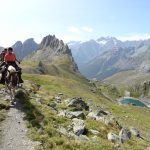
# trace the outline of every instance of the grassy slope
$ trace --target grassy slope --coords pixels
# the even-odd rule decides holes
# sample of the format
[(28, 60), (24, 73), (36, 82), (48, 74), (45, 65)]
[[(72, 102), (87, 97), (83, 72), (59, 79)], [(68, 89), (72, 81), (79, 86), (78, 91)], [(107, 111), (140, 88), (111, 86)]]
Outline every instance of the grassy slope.
[[(71, 78), (72, 78), (76, 80), (85, 80), (86, 82), (85, 78), (84, 78), (78, 73), (75, 74), (77, 75), (74, 75), (75, 73), (73, 69), (72, 62), (72, 60), (67, 56), (65, 56), (61, 58), (56, 60), (55, 61), (51, 63), (47, 62), (43, 62), (43, 67), (42, 69), (46, 72), (42, 74), (46, 74), (47, 74), (55, 76), (55, 75), (60, 77)], [(31, 73), (35, 74), (33, 73), (41, 74), (39, 71), (39, 62), (35, 62), (23, 61), (21, 65), (21, 66), (23, 70), (23, 72), (27, 73)]]
[[(60, 92), (64, 93), (64, 99), (69, 97), (70, 98), (75, 97), (73, 96), (81, 97), (88, 102), (91, 98), (94, 105), (102, 106), (111, 112), (117, 117), (118, 117), (121, 123), (125, 126), (130, 127), (130, 126), (137, 127), (141, 132), (144, 137), (150, 138), (150, 128), (149, 124), (150, 120), (150, 109), (137, 108), (130, 106), (120, 106), (110, 102), (104, 98), (100, 93), (96, 94), (92, 93), (89, 89), (90, 84), (86, 82), (82, 79), (71, 79), (67, 79), (63, 77), (59, 77), (46, 75), (39, 75), (23, 74), (23, 78), (27, 80), (31, 80), (36, 83), (41, 85), (41, 90), (36, 94), (40, 94), (44, 98), (43, 103), (46, 104), (53, 101), (53, 96)], [(43, 141), (46, 149), (53, 149), (51, 148), (58, 149), (89, 149), (93, 150), (98, 149), (114, 149), (112, 144), (106, 140), (106, 136), (108, 131), (113, 130), (108, 128), (104, 124), (99, 122), (93, 121), (89, 119), (86, 122), (86, 127), (95, 129), (99, 130), (101, 134), (98, 139), (98, 142), (81, 142), (69, 141), (64, 137), (62, 137), (57, 133), (56, 128), (53, 127), (56, 125), (61, 124), (65, 126), (71, 121), (68, 119), (55, 116), (45, 105), (38, 105), (35, 101), (34, 96), (30, 102), (32, 104), (26, 106), (28, 110), (28, 116), (34, 116), (28, 118), (29, 122), (28, 126), (30, 130), (30, 135), (33, 139), (37, 139)], [(131, 141), (124, 143), (121, 149), (125, 149), (140, 150), (144, 149), (149, 145), (142, 140), (133, 138)], [(39, 124), (35, 121), (36, 115), (40, 116), (39, 114), (43, 114), (41, 116), (44, 116), (44, 120)], [(60, 109), (61, 108), (65, 107), (60, 105)], [(41, 126), (42, 123), (42, 127)], [(42, 132), (41, 129), (42, 128)]]
[(150, 76), (149, 73), (143, 73), (138, 71), (132, 70), (128, 71), (123, 71), (114, 75), (110, 77), (105, 79), (104, 81), (110, 84), (112, 84), (118, 87), (126, 87), (131, 86), (137, 83), (143, 82), (149, 80), (150, 80)]
[(130, 91), (131, 96), (139, 98), (143, 97), (142, 98), (148, 102), (149, 102), (150, 94), (149, 95), (150, 91), (150, 74), (134, 70), (130, 71), (123, 71), (114, 75), (111, 77), (105, 79), (104, 81), (107, 84), (112, 86), (112, 85), (118, 88), (121, 94), (122, 93), (124, 96), (124, 92), (125, 90)]

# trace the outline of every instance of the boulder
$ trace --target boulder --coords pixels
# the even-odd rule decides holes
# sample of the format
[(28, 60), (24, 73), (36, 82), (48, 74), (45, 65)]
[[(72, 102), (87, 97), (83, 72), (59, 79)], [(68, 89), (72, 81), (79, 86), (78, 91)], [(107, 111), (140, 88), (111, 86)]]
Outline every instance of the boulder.
[(77, 136), (78, 136), (84, 133), (85, 129), (84, 120), (79, 119), (76, 118), (72, 119), (73, 131)]
[(119, 136), (122, 143), (123, 142), (130, 139), (131, 137), (131, 133), (128, 129), (124, 128), (120, 130), (122, 131), (119, 132)]
[(60, 116), (65, 117), (66, 115), (66, 111), (59, 111), (58, 116)]
[(76, 118), (86, 119), (85, 118), (85, 116), (83, 112), (81, 111), (67, 111), (66, 113), (66, 117), (71, 119)]
[(61, 103), (61, 97), (59, 96), (55, 96), (55, 100), (57, 103)]
[(57, 130), (58, 132), (68, 137), (70, 136), (68, 132), (64, 127), (60, 126)]
[(66, 117), (70, 119), (77, 118), (85, 119), (85, 114), (81, 111), (69, 111), (63, 110), (65, 111), (60, 111), (58, 114), (58, 116), (61, 116)]
[(108, 113), (102, 110), (95, 110), (97, 111), (92, 111), (88, 114), (88, 118), (89, 117), (95, 120), (100, 120), (101, 118), (100, 117), (104, 115), (108, 115)]
[(112, 142), (112, 143), (116, 143), (119, 142), (119, 138), (120, 140), (119, 136), (111, 132), (107, 134), (107, 136), (108, 140)]
[(100, 132), (96, 130), (91, 129), (87, 131), (89, 131), (89, 132), (95, 135), (98, 135)]
[(87, 103), (86, 103), (81, 99), (83, 98), (75, 98), (71, 99), (67, 105), (69, 106), (67, 107), (74, 107), (78, 109), (79, 110), (84, 110), (82, 109), (86, 110), (89, 110), (89, 105), (88, 107)]
[(140, 132), (137, 128), (131, 127), (130, 130), (131, 134), (135, 136), (140, 137)]

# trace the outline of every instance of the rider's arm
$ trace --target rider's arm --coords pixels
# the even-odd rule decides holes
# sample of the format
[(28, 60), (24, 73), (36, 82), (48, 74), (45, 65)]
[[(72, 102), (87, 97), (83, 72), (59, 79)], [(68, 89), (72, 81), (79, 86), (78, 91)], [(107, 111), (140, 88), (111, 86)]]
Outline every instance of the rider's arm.
[(20, 61), (16, 58), (16, 56), (14, 52), (13, 54), (15, 58), (15, 61), (19, 63), (20, 65)]
[(20, 65), (20, 62), (17, 58), (16, 60)]

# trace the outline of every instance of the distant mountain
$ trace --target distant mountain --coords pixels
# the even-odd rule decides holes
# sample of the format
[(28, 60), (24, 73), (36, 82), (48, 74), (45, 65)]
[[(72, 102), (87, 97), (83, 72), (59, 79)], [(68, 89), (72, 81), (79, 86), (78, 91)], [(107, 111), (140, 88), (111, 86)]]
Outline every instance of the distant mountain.
[(75, 60), (79, 67), (82, 64), (86, 63), (96, 56), (102, 52), (102, 48), (101, 45), (94, 40), (89, 40), (91, 41), (81, 42), (72, 42), (68, 43), (68, 45), (70, 48), (72, 52), (72, 54)]
[(4, 48), (0, 46), (0, 53)]
[(80, 70), (82, 74), (88, 78), (92, 78), (103, 79), (110, 76), (119, 71), (128, 69), (132, 69), (134, 67), (129, 63), (130, 59), (128, 56), (133, 53), (134, 49), (130, 48), (116, 48), (108, 51), (107, 51), (100, 55), (96, 57), (92, 60), (86, 64), (80, 66)]
[(103, 52), (113, 48), (116, 47), (121, 47), (119, 46), (123, 47), (123, 42), (122, 42), (118, 40), (114, 37), (102, 37), (96, 40), (92, 40), (94, 39), (87, 41), (83, 42), (79, 41), (78, 42), (72, 41), (74, 42), (69, 42), (68, 45), (70, 48), (72, 52), (72, 54), (75, 60), (79, 67), (80, 69), (80, 65), (82, 65), (88, 62), (94, 58), (98, 55), (103, 53)]
[(21, 41), (17, 41), (12, 47), (13, 48), (15, 53), (16, 53), (18, 59), (22, 59), (26, 56), (31, 53), (38, 48), (38, 44), (35, 42), (33, 38), (29, 38), (31, 39), (28, 39), (22, 43)]
[[(65, 45), (63, 41), (58, 39), (53, 35), (49, 35), (43, 38), (43, 39), (39, 45), (38, 49), (36, 50), (31, 54), (26, 57), (25, 56), (24, 62), (32, 62), (32, 64), (36, 64), (33, 69), (35, 73), (52, 74), (67, 73), (69, 72), (72, 73), (78, 72), (78, 68), (72, 56), (71, 51), (68, 47), (69, 46)], [(29, 68), (31, 67), (30, 65)]]
[[(146, 40), (132, 41), (127, 41), (123, 42), (113, 37), (102, 37), (94, 41), (94, 39), (92, 43), (93, 45), (98, 42), (99, 46), (99, 47), (89, 52), (90, 47), (92, 47), (91, 45), (89, 46), (89, 41), (85, 43), (84, 41), (84, 48), (82, 42), (81, 42), (77, 44), (81, 46), (75, 47), (76, 43), (73, 44), (69, 47), (73, 47), (72, 49), (72, 53), (74, 54), (75, 59), (77, 62), (79, 69), (82, 74), (88, 78), (92, 78), (103, 79), (112, 75), (116, 73), (117, 72), (124, 70), (139, 69), (143, 71), (150, 71), (150, 39)], [(87, 60), (85, 61), (78, 61), (78, 57), (80, 58), (82, 55), (82, 59)], [(75, 55), (74, 51), (78, 51)], [(79, 49), (79, 47), (81, 47), (84, 49)], [(85, 58), (88, 56), (88, 59)], [(93, 48), (95, 48), (94, 45)]]

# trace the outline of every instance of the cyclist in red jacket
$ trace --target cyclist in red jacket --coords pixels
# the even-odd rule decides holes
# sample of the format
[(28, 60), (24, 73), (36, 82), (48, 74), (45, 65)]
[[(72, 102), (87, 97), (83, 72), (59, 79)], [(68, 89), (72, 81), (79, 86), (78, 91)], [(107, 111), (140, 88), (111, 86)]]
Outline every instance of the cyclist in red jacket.
[[(9, 65), (11, 65), (16, 68), (16, 69), (18, 72), (19, 83), (23, 83), (23, 81), (21, 77), (22, 72), (21, 74), (21, 68), (17, 66), (19, 65), (16, 64), (16, 60), (20, 65), (20, 63), (16, 58), (16, 56), (14, 52), (13, 54), (13, 50), (10, 46), (7, 51), (7, 52), (4, 57), (4, 61), (6, 69), (7, 69)], [(3, 72), (2, 73), (2, 77), (0, 83), (3, 83), (4, 85), (5, 81), (5, 75), (6, 71), (5, 71)]]

